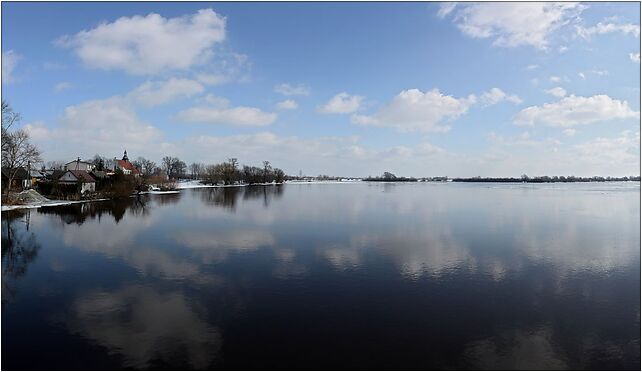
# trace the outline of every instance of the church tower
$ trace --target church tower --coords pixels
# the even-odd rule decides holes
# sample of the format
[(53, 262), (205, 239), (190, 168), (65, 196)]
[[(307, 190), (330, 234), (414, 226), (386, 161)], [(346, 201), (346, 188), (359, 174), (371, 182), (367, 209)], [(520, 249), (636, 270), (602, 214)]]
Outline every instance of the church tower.
[(124, 161), (129, 161), (126, 149), (124, 152), (124, 155), (122, 159)]

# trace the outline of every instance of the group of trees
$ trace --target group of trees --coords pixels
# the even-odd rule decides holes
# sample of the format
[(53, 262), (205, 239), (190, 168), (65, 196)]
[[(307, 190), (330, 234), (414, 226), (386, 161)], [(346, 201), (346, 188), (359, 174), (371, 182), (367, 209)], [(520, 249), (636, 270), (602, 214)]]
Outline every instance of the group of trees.
[(530, 177), (524, 173), (520, 178), (512, 177), (498, 177), (494, 178), (488, 177), (456, 178), (451, 179), (454, 182), (484, 182), (507, 183), (523, 182), (524, 183), (555, 183), (559, 182), (563, 183), (572, 182), (600, 182), (623, 181), (640, 181), (640, 176), (609, 177), (595, 176), (591, 177), (567, 176), (542, 176)]
[(29, 135), (27, 131), (23, 129), (17, 129), (11, 130), (12, 126), (20, 121), (21, 117), (19, 113), (15, 112), (6, 101), (2, 100), (1, 107), (2, 111), (1, 128), (1, 138), (2, 166), (7, 168), (8, 186), (5, 190), (9, 190), (17, 173), (21, 168), (28, 169), (30, 165), (40, 162), (41, 160), (40, 152), (37, 147), (30, 142)]
[(173, 179), (184, 178), (186, 174), (187, 167), (186, 163), (182, 161), (176, 157), (166, 156), (162, 158), (162, 168), (168, 176), (168, 177)]
[(362, 180), (365, 181), (388, 182), (415, 182), (419, 181), (415, 178), (399, 177), (390, 172), (385, 172), (379, 177), (367, 177)]
[(281, 169), (272, 167), (269, 161), (264, 161), (262, 168), (254, 166), (249, 166), (245, 165), (240, 169), (237, 158), (231, 158), (226, 162), (205, 166), (201, 176), (205, 182), (212, 184), (217, 184), (221, 183), (228, 185), (240, 183), (251, 184), (276, 182), (281, 184), (285, 179), (285, 173)]

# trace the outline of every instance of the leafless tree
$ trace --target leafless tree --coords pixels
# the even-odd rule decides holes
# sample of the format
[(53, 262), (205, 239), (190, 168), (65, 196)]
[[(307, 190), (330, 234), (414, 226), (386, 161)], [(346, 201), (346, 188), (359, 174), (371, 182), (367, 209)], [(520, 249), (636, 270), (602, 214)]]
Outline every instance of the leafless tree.
[(40, 152), (34, 145), (29, 142), (29, 135), (25, 130), (21, 129), (9, 133), (8, 132), (4, 135), (8, 137), (6, 148), (2, 148), (2, 166), (8, 168), (8, 186), (6, 189), (8, 192), (17, 173), (21, 167), (25, 168), (31, 163), (36, 163), (41, 161)]
[(10, 127), (21, 120), (21, 115), (13, 110), (8, 103), (3, 99), (1, 105), (2, 110), (1, 129), (1, 142), (2, 154), (8, 146), (10, 146), (11, 137), (8, 135)]
[(134, 166), (140, 170), (144, 177), (145, 176), (151, 176), (154, 172), (155, 168), (157, 168), (156, 164), (154, 161), (147, 159), (143, 157), (138, 157), (133, 163)]

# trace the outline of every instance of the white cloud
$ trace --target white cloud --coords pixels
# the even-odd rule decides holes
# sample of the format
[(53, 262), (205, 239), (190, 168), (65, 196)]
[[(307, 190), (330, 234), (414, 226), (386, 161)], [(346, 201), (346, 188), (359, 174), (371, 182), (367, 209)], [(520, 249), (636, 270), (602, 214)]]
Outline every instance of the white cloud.
[(558, 49), (558, 51), (559, 53), (563, 53), (567, 52), (569, 48), (565, 46), (561, 46)]
[(250, 80), (250, 76), (251, 64), (247, 55), (233, 52), (227, 52), (224, 50), (218, 50), (215, 58), (208, 62), (207, 66), (204, 66), (202, 70), (197, 73), (196, 78), (200, 83), (207, 85), (220, 85), (232, 82), (246, 82)]
[(220, 108), (225, 108), (229, 107), (230, 103), (230, 102), (227, 98), (213, 95), (214, 94), (207, 94), (203, 99), (203, 101), (212, 106)]
[(558, 76), (551, 76), (549, 79), (551, 82), (558, 83), (562, 81), (562, 78)]
[(274, 91), (283, 95), (288, 96), (308, 96), (310, 93), (310, 88), (302, 84), (296, 85), (292, 85), (287, 83), (283, 83), (278, 85), (274, 87)]
[(591, 73), (598, 76), (604, 76), (608, 75), (608, 71), (606, 70), (600, 70), (594, 69), (589, 72)]
[(8, 84), (14, 81), (13, 72), (19, 60), (23, 57), (12, 50), (2, 53), (2, 84)]
[(585, 97), (570, 95), (554, 103), (547, 103), (541, 106), (532, 106), (522, 110), (515, 116), (514, 121), (516, 124), (527, 125), (532, 125), (538, 123), (556, 127), (568, 127), (596, 122), (619, 119), (638, 118), (640, 112), (633, 111), (629, 106), (627, 102), (613, 99), (606, 95), (597, 95), (589, 97)]
[(584, 80), (586, 79), (586, 75), (582, 72), (580, 72), (579, 74), (578, 72), (578, 76)]
[(633, 24), (623, 24), (607, 23), (599, 22), (596, 26), (588, 27), (576, 26), (577, 36), (581, 37), (585, 39), (590, 39), (594, 35), (598, 35), (616, 32), (620, 32), (624, 34), (630, 34), (638, 38), (640, 34), (640, 26)]
[(631, 61), (636, 63), (640, 63), (640, 53), (631, 53), (630, 52), (629, 57)]
[(601, 163), (606, 165), (637, 164), (639, 171), (640, 136), (640, 132), (624, 131), (617, 137), (606, 138), (602, 136), (588, 142), (576, 145), (573, 148), (579, 159)]
[(321, 113), (344, 114), (352, 113), (358, 110), (361, 106), (364, 97), (360, 96), (356, 96), (350, 95), (345, 92), (341, 92), (332, 97), (327, 103), (317, 108), (317, 111)]
[(455, 2), (443, 2), (445, 3), (441, 3), (438, 13), (437, 12), (438, 17), (443, 18), (452, 13), (457, 5), (457, 3)]
[(503, 101), (507, 101), (516, 104), (522, 103), (522, 100), (517, 95), (513, 95), (507, 94), (498, 88), (493, 88), (488, 91), (483, 93), (480, 97), (480, 101), (487, 106), (492, 105), (499, 103)]
[(135, 102), (149, 107), (156, 106), (168, 103), (180, 98), (188, 98), (203, 92), (205, 88), (198, 82), (193, 80), (176, 78), (172, 78), (165, 81), (148, 81), (142, 84), (129, 93), (127, 96)]
[(211, 85), (221, 85), (228, 82), (229, 80), (230, 79), (226, 76), (222, 74), (209, 74), (203, 73), (197, 75), (197, 80), (202, 83), (204, 84)]
[(48, 129), (43, 121), (37, 121), (25, 124), (23, 128), (26, 130), (32, 140), (37, 141), (46, 140), (51, 134), (50, 130)]
[(573, 137), (577, 132), (577, 130), (572, 128), (568, 128), (568, 129), (563, 130), (564, 135), (569, 137)]
[(486, 3), (467, 3), (459, 4), (457, 9), (442, 7), (438, 14), (442, 18), (454, 13), (453, 20), (457, 26), (464, 34), (476, 38), (494, 38), (493, 45), (505, 47), (533, 46), (539, 49), (546, 49), (549, 44), (549, 36), (553, 31), (566, 24), (583, 11), (584, 7), (578, 3), (564, 2), (560, 3), (550, 2), (529, 2), (525, 3), (509, 2), (490, 2)]
[(536, 69), (540, 67), (538, 64), (531, 64), (526, 67), (527, 70), (532, 70)]
[(106, 70), (124, 70), (131, 74), (141, 75), (158, 73), (169, 70), (187, 70), (193, 66), (205, 63), (212, 57), (214, 45), (225, 40), (226, 20), (211, 9), (201, 9), (195, 14), (172, 18), (166, 18), (154, 13), (144, 16), (122, 17), (111, 23), (102, 23), (93, 29), (81, 31), (74, 35), (67, 35), (57, 40), (58, 45), (73, 49), (78, 57), (89, 67)]
[(298, 108), (298, 105), (296, 101), (289, 99), (277, 103), (277, 108), (283, 110), (294, 110)]
[(444, 95), (437, 89), (424, 92), (417, 89), (409, 89), (401, 92), (389, 103), (380, 108), (375, 114), (369, 116), (363, 115), (353, 115), (352, 122), (356, 124), (384, 127), (391, 127), (403, 132), (415, 131), (434, 132), (444, 132), (450, 130), (449, 126), (443, 125), (443, 121), (455, 119), (466, 113), (471, 105), (475, 103), (477, 98), (473, 95), (465, 98), (456, 98), (448, 95)]
[(566, 96), (567, 93), (565, 89), (561, 87), (556, 87), (545, 91), (548, 93), (556, 97), (562, 97)]
[(225, 107), (201, 105), (180, 112), (177, 116), (178, 119), (185, 122), (194, 122), (214, 124), (226, 124), (238, 126), (266, 126), (271, 124), (278, 118), (276, 113), (265, 112), (258, 108), (241, 106), (230, 108)]
[(327, 137), (305, 138), (294, 136), (281, 136), (268, 132), (254, 134), (225, 136), (214, 136), (206, 135), (190, 137), (183, 144), (201, 162), (217, 161), (232, 156), (237, 157), (242, 164), (259, 164), (263, 160), (269, 159), (275, 166), (281, 167), (287, 172), (297, 173), (300, 168), (306, 174), (330, 174), (350, 176), (365, 176), (375, 168), (378, 174), (380, 167), (387, 167), (398, 170), (398, 174), (402, 173), (401, 167), (403, 163), (403, 173), (410, 174), (430, 167), (432, 173), (437, 168), (446, 172), (444, 164), (438, 160), (450, 156), (445, 150), (431, 144), (424, 142), (415, 146), (397, 146), (389, 148), (372, 148), (359, 145), (359, 137)]
[(55, 85), (54, 90), (56, 92), (61, 92), (72, 88), (73, 86), (70, 82), (64, 81), (62, 82), (60, 82)]
[(139, 118), (131, 102), (123, 97), (117, 96), (106, 99), (89, 101), (66, 107), (56, 126), (48, 129), (41, 121), (29, 124), (25, 127), (32, 136), (33, 140), (43, 151), (43, 155), (48, 159), (64, 159), (69, 157), (73, 158), (77, 156), (88, 157), (98, 153), (109, 156), (115, 156), (125, 148), (132, 153), (139, 153), (143, 151), (155, 154), (162, 149), (162, 132), (152, 125)]

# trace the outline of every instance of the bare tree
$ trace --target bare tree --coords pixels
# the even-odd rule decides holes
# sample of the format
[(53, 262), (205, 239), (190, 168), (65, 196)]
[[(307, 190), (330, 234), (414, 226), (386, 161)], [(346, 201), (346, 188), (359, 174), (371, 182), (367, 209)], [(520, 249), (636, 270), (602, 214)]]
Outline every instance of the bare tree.
[(204, 167), (202, 164), (198, 163), (192, 163), (189, 168), (190, 168), (190, 172), (193, 179), (197, 179), (201, 177), (203, 172), (204, 172)]
[(171, 177), (172, 165), (174, 161), (175, 158), (174, 158), (170, 156), (166, 156), (162, 158), (162, 167), (165, 172), (166, 172), (168, 177)]
[(1, 148), (3, 153), (10, 144), (11, 138), (9, 135), (8, 131), (11, 126), (21, 120), (21, 115), (13, 110), (8, 103), (3, 99), (1, 105), (2, 110), (1, 129)]
[(45, 167), (48, 169), (62, 170), (64, 165), (64, 162), (59, 160), (55, 160), (53, 161), (48, 161), (45, 163)]
[(139, 157), (136, 162), (139, 164), (138, 168), (142, 173), (145, 176), (151, 176), (154, 172), (155, 168), (157, 168), (157, 166), (155, 162), (151, 160), (147, 159), (143, 157)]
[(25, 130), (21, 129), (13, 132), (5, 134), (8, 138), (6, 149), (2, 148), (2, 166), (7, 167), (8, 169), (8, 186), (6, 189), (8, 192), (17, 173), (21, 167), (26, 167), (31, 163), (41, 162), (40, 152), (34, 145), (29, 142), (29, 135)]

